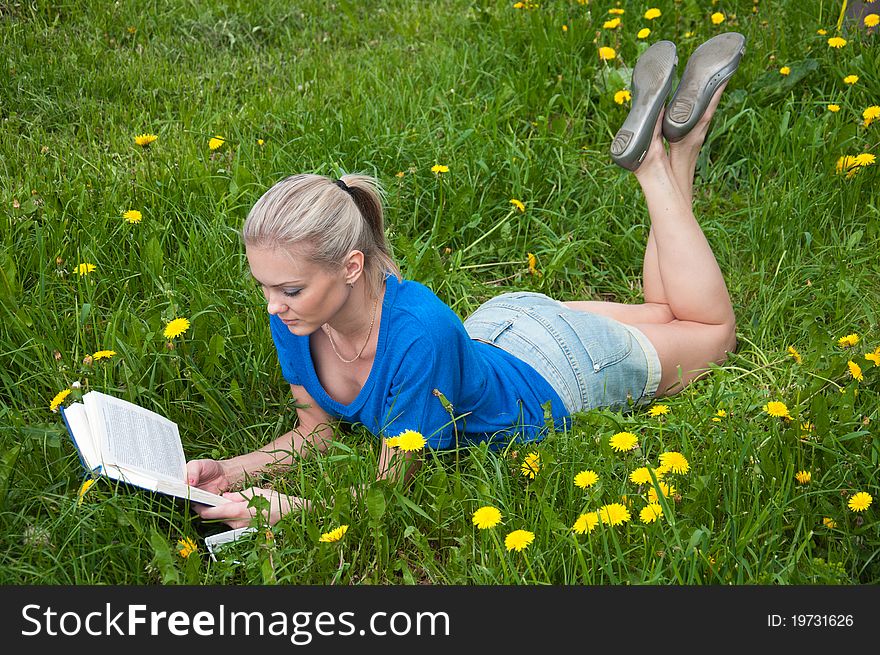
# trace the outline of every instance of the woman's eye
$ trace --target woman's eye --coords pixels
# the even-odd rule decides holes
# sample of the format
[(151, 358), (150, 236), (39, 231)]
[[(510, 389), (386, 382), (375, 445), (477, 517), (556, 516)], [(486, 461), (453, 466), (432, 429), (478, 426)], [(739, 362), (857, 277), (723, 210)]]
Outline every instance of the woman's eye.
[(289, 297), (293, 297), (299, 294), (301, 290), (297, 289), (292, 289), (294, 290), (284, 290), (284, 295)]

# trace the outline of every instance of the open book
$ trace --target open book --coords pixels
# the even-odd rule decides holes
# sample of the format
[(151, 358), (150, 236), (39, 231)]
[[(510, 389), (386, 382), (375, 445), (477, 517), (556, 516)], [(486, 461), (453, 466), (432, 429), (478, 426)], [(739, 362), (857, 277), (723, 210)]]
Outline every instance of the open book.
[(146, 489), (214, 506), (229, 502), (221, 496), (190, 486), (186, 482), (186, 463), (177, 425), (163, 416), (127, 401), (94, 390), (83, 394), (82, 403), (74, 403), (60, 411), (85, 468), (94, 474), (101, 474)]

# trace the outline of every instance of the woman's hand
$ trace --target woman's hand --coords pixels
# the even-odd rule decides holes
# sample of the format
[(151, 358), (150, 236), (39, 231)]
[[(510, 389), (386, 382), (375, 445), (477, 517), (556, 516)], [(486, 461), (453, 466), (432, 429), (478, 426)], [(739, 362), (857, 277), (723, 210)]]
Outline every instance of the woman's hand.
[(187, 482), (190, 486), (196, 487), (215, 494), (220, 494), (227, 490), (236, 482), (229, 473), (223, 462), (210, 459), (201, 459), (188, 461), (186, 466)]
[(308, 510), (310, 505), (306, 500), (293, 496), (284, 495), (276, 491), (252, 487), (239, 492), (228, 492), (221, 495), (231, 501), (214, 507), (193, 503), (192, 506), (202, 519), (218, 519), (226, 523), (233, 529), (249, 526), (257, 511), (255, 507), (249, 507), (249, 502), (256, 494), (268, 499), (270, 508), (267, 517), (263, 509), (264, 518), (270, 525), (274, 525), (286, 513), (293, 510), (303, 509)]

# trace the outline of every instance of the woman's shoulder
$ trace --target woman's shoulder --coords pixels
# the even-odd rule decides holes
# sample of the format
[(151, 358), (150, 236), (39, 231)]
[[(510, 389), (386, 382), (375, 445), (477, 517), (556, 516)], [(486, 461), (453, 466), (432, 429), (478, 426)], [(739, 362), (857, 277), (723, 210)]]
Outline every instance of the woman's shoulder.
[(435, 292), (425, 285), (417, 281), (404, 279), (399, 285), (394, 304), (394, 309), (400, 318), (406, 318), (429, 327), (437, 322), (441, 326), (453, 326), (457, 323), (461, 324), (461, 320), (446, 303), (437, 296)]

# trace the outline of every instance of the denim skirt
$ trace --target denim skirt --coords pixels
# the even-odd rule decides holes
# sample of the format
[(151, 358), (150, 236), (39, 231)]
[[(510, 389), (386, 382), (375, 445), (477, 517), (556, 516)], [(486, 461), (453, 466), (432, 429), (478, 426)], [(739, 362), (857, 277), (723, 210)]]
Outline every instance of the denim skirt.
[(661, 368), (657, 352), (646, 336), (637, 329), (601, 315), (574, 310), (543, 294), (532, 292), (513, 292), (499, 295), (482, 304), (463, 323), (470, 338), (498, 347), (528, 364), (548, 382), (560, 397), (570, 413), (601, 407), (625, 410), (631, 403), (638, 405), (649, 403), (656, 393), (660, 380)]

